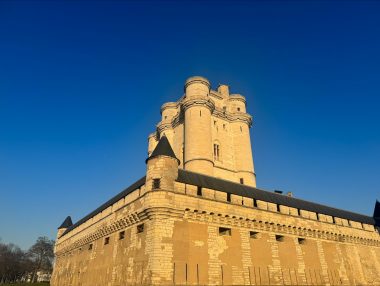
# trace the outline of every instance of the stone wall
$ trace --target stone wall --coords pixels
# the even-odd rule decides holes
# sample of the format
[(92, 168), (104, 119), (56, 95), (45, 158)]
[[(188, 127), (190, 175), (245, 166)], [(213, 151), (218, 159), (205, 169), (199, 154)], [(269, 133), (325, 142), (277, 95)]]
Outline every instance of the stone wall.
[[(158, 190), (145, 192), (136, 191), (140, 196), (108, 214), (109, 215), (67, 238), (63, 237), (58, 240), (56, 251), (57, 257), (52, 282), (53, 286), (66, 285), (237, 285), (380, 285), (380, 244), (379, 235), (374, 229), (368, 230), (303, 217), (302, 215), (291, 215), (257, 208), (249, 204), (242, 204), (242, 200), (236, 197), (228, 203), (222, 192), (215, 198), (214, 190), (205, 190), (204, 196), (198, 196), (195, 186), (176, 183), (174, 192)], [(137, 228), (143, 224), (145, 228), (139, 233)], [(124, 237), (120, 240), (120, 234), (124, 230)], [(104, 244), (108, 236), (109, 242)]]

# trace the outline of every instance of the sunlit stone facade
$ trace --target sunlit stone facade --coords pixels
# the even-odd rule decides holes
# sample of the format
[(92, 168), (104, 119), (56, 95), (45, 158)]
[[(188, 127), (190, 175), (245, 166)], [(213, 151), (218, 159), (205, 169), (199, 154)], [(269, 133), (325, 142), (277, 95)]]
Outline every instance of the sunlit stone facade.
[(52, 286), (83, 285), (96, 286), (115, 285), (380, 285), (380, 238), (378, 229), (380, 206), (376, 204), (375, 215), (371, 217), (303, 201), (289, 196), (257, 189), (249, 130), (253, 119), (246, 111), (246, 99), (240, 94), (230, 94), (228, 85), (221, 85), (213, 91), (209, 81), (202, 77), (192, 77), (185, 81), (183, 96), (177, 101), (164, 104), (161, 108), (162, 118), (155, 130), (148, 138), (148, 154), (146, 175), (128, 188), (73, 225), (70, 219), (66, 219), (59, 229), (55, 248), (56, 260), (52, 280)]

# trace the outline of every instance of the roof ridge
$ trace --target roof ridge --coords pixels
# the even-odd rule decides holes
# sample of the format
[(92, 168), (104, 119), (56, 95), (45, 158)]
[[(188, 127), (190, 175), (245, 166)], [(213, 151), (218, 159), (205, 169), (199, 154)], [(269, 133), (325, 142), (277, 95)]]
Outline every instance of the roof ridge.
[[(347, 218), (347, 216), (354, 217), (361, 222), (369, 223), (373, 224), (373, 218), (367, 215), (353, 212), (326, 205), (284, 195), (277, 194), (273, 192), (261, 189), (214, 177), (182, 169), (179, 169), (179, 175), (177, 181), (181, 181), (188, 184), (193, 178), (186, 177), (186, 174), (194, 175), (199, 177), (201, 185), (212, 185), (214, 189), (229, 193), (235, 194), (239, 193), (238, 195), (250, 197), (268, 202), (292, 207), (302, 209), (319, 213), (349, 219), (355, 221), (355, 219)], [(222, 184), (227, 184), (234, 185), (238, 188), (231, 192), (231, 188), (228, 188)], [(335, 212), (340, 214), (341, 216), (331, 214)], [(209, 179), (210, 181), (204, 181), (204, 179)], [(318, 208), (321, 208), (320, 212), (318, 212)], [(254, 192), (256, 192), (255, 197)], [(312, 210), (313, 208), (317, 210)]]

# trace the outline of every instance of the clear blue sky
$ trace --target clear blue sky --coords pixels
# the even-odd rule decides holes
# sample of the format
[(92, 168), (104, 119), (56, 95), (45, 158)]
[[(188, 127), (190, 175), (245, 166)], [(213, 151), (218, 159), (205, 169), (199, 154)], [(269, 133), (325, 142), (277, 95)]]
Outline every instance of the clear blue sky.
[(380, 146), (380, 3), (359, 1), (287, 2), (191, 2), (100, 2), (54, 1), (37, 2), (0, 1), (0, 236), (4, 242), (13, 242), (27, 249), (41, 234), (55, 239), (57, 226), (70, 214), (75, 222), (145, 174), (148, 136), (160, 119), (159, 108), (164, 102), (176, 100), (182, 95), (184, 79), (193, 75), (207, 76), (215, 89), (218, 83), (230, 84), (232, 92), (244, 94), (248, 102), (248, 111), (255, 117), (252, 132), (254, 157), (259, 187), (270, 190), (277, 189), (293, 192), (297, 197), (365, 214), (372, 215), (375, 199), (380, 199), (379, 176)]

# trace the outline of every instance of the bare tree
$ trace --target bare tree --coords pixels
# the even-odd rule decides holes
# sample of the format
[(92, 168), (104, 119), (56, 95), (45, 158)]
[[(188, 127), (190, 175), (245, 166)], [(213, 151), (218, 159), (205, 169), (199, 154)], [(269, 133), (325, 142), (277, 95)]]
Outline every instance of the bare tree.
[(0, 243), (0, 283), (15, 282), (20, 281), (24, 277), (25, 277), (27, 273), (31, 271), (31, 262), (28, 257), (26, 252), (22, 251), (19, 247), (13, 244), (8, 244)]
[(33, 262), (33, 269), (32, 280), (34, 283), (37, 278), (37, 271), (44, 270), (51, 271), (52, 267), (52, 263), (54, 258), (54, 240), (51, 240), (46, 237), (39, 237), (33, 246), (29, 249), (28, 253), (30, 257)]

